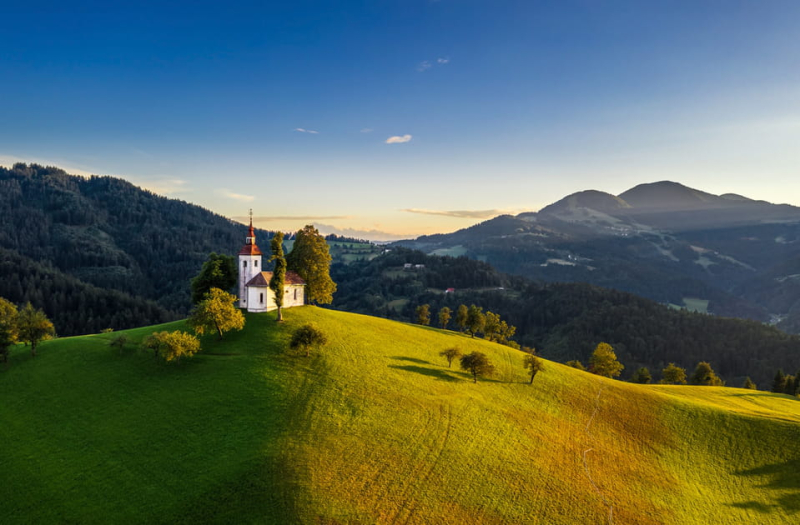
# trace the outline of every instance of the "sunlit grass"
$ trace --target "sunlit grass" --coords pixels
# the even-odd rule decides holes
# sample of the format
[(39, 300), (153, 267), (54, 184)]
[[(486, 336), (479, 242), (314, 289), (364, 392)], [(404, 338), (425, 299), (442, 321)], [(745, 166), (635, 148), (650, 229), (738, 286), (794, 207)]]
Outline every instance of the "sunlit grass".
[[(249, 315), (245, 332), (226, 334), (226, 340), (204, 339), (204, 353), (177, 365), (168, 365), (133, 350), (121, 358), (106, 345), (112, 334), (58, 340), (42, 345), (39, 357), (31, 360), (21, 346), (12, 353), (12, 366), (0, 375), (0, 439), (6, 445), (0, 459), (0, 477), (11, 490), (0, 509), (1, 523), (43, 522), (436, 523), (605, 523), (612, 505), (614, 523), (786, 523), (800, 517), (800, 402), (786, 396), (730, 388), (642, 386), (610, 381), (550, 362), (530, 386), (518, 351), (458, 334), (306, 306), (285, 311), (286, 323), (277, 325), (272, 314)], [(454, 345), (486, 353), (498, 368), (495, 377), (475, 384), (454, 364), (450, 370), (438, 352)], [(286, 351), (290, 331), (311, 320), (330, 336), (328, 346), (306, 358)], [(128, 332), (135, 340), (162, 326)]]

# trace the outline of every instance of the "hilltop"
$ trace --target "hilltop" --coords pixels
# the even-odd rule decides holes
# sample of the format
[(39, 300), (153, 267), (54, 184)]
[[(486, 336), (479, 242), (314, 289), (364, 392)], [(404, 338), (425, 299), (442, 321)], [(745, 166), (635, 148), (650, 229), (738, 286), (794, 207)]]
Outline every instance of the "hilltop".
[[(353, 314), (303, 307), (286, 312), (287, 323), (278, 326), (270, 314), (248, 315), (246, 330), (228, 335), (222, 343), (206, 338), (201, 355), (175, 366), (131, 350), (121, 357), (107, 347), (110, 333), (44, 342), (33, 360), (20, 345), (12, 352), (13, 365), (0, 373), (0, 435), (6, 450), (0, 457), (0, 474), (6, 486), (25, 489), (9, 491), (0, 509), (2, 523), (104, 522), (189, 523), (205, 522), (330, 523), (604, 523), (612, 505), (614, 523), (709, 523), (787, 523), (800, 512), (800, 479), (798, 475), (800, 402), (787, 396), (729, 388), (642, 386), (607, 380), (551, 362), (528, 386), (519, 351), (452, 333)], [(447, 368), (438, 351), (453, 345), (485, 352), (499, 369), (493, 379), (472, 384), (461, 371)], [(309, 359), (290, 354), (285, 347), (291, 330), (312, 320), (330, 336), (329, 345)], [(182, 322), (128, 331), (135, 340), (154, 330), (182, 328)]]

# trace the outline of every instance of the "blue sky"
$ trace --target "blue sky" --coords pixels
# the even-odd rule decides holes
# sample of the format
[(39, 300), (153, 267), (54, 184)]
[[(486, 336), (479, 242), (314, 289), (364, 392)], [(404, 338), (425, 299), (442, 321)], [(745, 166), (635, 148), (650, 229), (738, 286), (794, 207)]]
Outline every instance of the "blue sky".
[(713, 193), (734, 192), (757, 198), (800, 205), (800, 2), (713, 1), (659, 2), (421, 0), (301, 1), (287, 2), (30, 2), (12, 7), (0, 1), (0, 109), (0, 165), (20, 161), (58, 165), (74, 173), (113, 174), (167, 195), (196, 203), (230, 217), (244, 217), (251, 206), (262, 228), (292, 230), (310, 222), (346, 230), (377, 230), (403, 236), (454, 230), (500, 213), (535, 210), (570, 193), (589, 188), (619, 193), (639, 183), (670, 179)]

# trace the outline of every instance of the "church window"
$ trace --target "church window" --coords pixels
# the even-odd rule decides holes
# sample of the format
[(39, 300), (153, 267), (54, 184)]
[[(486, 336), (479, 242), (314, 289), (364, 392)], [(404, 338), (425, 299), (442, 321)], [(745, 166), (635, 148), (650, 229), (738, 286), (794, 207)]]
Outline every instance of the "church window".
[(294, 300), (297, 300), (297, 289), (294, 289)]
[(247, 261), (243, 261), (243, 267), (245, 267), (246, 269), (247, 265)]
[(262, 293), (260, 293), (260, 301), (263, 305), (264, 299), (264, 294)]
[(258, 260), (255, 260), (254, 262), (254, 266), (257, 267), (258, 267)]

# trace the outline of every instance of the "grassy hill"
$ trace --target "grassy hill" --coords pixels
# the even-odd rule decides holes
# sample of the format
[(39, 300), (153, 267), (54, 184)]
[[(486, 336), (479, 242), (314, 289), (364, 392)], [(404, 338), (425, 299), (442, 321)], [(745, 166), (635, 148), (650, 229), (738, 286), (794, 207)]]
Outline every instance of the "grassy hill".
[[(110, 333), (42, 343), (38, 357), (31, 359), (21, 345), (12, 352), (12, 366), (0, 373), (0, 484), (5, 489), (0, 514), (1, 523), (497, 523), (604, 523), (612, 516), (613, 523), (787, 523), (800, 517), (800, 401), (787, 396), (729, 388), (642, 386), (607, 380), (551, 362), (530, 386), (521, 365), (523, 355), (512, 349), (453, 333), (352, 314), (306, 307), (286, 311), (287, 322), (278, 327), (272, 315), (249, 315), (246, 329), (219, 342), (206, 338), (203, 353), (179, 364), (166, 364), (131, 349), (122, 357), (107, 347)], [(438, 352), (457, 343), (464, 351), (481, 350), (498, 366), (494, 379), (473, 384), (462, 371), (448, 368)], [(290, 331), (311, 320), (330, 335), (329, 345), (308, 359), (286, 350)], [(156, 329), (183, 328), (181, 322), (129, 331), (135, 340)]]

